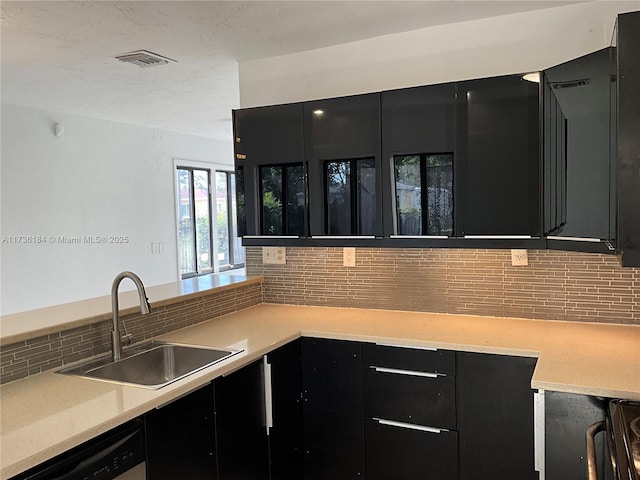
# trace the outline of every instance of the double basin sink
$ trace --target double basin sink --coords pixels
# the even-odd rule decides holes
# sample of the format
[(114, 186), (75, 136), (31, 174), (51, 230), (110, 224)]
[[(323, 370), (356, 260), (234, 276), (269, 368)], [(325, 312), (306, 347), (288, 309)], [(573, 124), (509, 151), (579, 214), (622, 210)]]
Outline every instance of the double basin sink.
[(163, 342), (152, 341), (139, 346), (132, 347), (124, 351), (122, 360), (113, 361), (112, 356), (105, 356), (61, 369), (57, 373), (84, 377), (152, 389), (158, 389), (187, 376), (224, 360), (242, 351), (240, 350), (230, 350)]

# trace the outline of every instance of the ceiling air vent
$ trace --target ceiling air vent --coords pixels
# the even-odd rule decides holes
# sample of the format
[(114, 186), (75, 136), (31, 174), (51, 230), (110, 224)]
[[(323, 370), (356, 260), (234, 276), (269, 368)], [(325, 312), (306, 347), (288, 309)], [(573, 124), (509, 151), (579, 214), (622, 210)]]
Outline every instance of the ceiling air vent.
[(115, 58), (123, 62), (131, 63), (143, 68), (167, 64), (170, 62), (176, 62), (176, 60), (145, 50), (140, 50), (131, 52), (115, 56)]

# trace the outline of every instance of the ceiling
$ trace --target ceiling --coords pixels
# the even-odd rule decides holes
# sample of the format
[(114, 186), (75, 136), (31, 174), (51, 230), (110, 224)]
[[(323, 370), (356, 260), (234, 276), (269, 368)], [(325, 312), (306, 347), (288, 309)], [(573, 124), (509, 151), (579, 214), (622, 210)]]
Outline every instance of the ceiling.
[[(242, 61), (281, 55), (432, 26), (558, 6), (577, 1), (539, 0), (362, 1), (91, 1), (2, 1), (0, 21), (2, 102), (122, 122), (231, 141), (231, 109), (239, 106), (237, 64)], [(145, 68), (119, 62), (114, 56), (143, 48), (178, 61), (167, 65)]]

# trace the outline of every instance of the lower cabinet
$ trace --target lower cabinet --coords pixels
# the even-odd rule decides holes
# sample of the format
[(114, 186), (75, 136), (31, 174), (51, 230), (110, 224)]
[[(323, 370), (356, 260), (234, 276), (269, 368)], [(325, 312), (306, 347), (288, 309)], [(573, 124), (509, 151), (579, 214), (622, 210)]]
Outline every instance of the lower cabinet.
[[(529, 386), (536, 360), (531, 358), (386, 346), (339, 340), (304, 338), (281, 347), (257, 361), (163, 407), (150, 412), (145, 416), (148, 480), (180, 478), (222, 480), (390, 480), (538, 480), (538, 474), (534, 469), (533, 392)], [(582, 466), (578, 454), (563, 465), (556, 452), (569, 436), (583, 435), (583, 426), (567, 434), (571, 420), (561, 415), (567, 399), (548, 395), (547, 406), (557, 419), (547, 421), (548, 436), (555, 444), (547, 446), (548, 479), (577, 480)]]
[(368, 480), (457, 480), (458, 476), (457, 459), (458, 433), (454, 431), (439, 431), (412, 424), (403, 424), (368, 418), (365, 422), (366, 442), (366, 467)]
[[(545, 391), (545, 480), (585, 480), (587, 469), (585, 438), (586, 430), (593, 424), (605, 420), (609, 399), (577, 394)], [(602, 461), (608, 457), (606, 447), (605, 434), (596, 435), (596, 457), (598, 461), (598, 479), (607, 480), (614, 478), (610, 468), (610, 462)]]
[(270, 471), (272, 480), (301, 480), (303, 476), (302, 384), (301, 355), (301, 340), (296, 340), (277, 349), (267, 355), (270, 373), (272, 422), (269, 431), (269, 443)]
[(365, 479), (365, 455), (362, 365), (362, 343), (347, 341), (303, 338), (301, 355), (303, 387), (304, 478), (308, 480), (357, 479)]
[(534, 468), (534, 444), (533, 393), (530, 384), (536, 360), (532, 358), (457, 352), (457, 410), (459, 441), (459, 480), (538, 480), (538, 474)]
[(214, 414), (214, 402), (213, 383), (209, 384), (162, 407), (148, 412), (144, 418), (147, 457), (146, 466), (148, 480), (172, 480), (183, 478), (193, 480), (205, 479), (210, 480), (216, 478), (216, 452)]
[(368, 480), (411, 480), (415, 479), (434, 480), (458, 480), (458, 434), (456, 430), (456, 416), (455, 353), (451, 351), (411, 349), (365, 344), (364, 349), (365, 365), (363, 370), (364, 378), (366, 471)]
[(266, 429), (264, 383), (264, 366), (262, 358), (228, 375), (214, 380), (215, 394), (215, 413), (218, 465), (218, 480), (269, 480), (269, 471), (268, 438)]

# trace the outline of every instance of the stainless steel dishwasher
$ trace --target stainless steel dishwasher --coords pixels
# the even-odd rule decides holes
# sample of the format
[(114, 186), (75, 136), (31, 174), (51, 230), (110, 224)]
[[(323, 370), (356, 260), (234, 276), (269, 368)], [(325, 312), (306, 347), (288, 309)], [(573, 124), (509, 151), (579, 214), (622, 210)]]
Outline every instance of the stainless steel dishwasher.
[(100, 480), (146, 480), (144, 431), (142, 419), (137, 419), (110, 431), (46, 462), (12, 478), (11, 480), (81, 480), (85, 479)]

